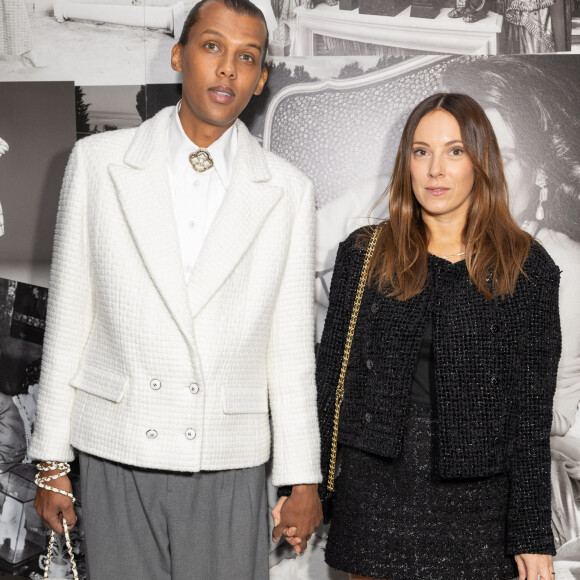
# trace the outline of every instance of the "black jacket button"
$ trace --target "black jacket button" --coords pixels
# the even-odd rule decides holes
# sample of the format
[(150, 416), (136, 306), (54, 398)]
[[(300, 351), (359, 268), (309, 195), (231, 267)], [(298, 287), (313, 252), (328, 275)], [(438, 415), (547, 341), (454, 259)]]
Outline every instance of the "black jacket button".
[(367, 359), (366, 363), (367, 369), (371, 370), (373, 367), (373, 363), (371, 359)]
[(379, 309), (379, 306), (376, 302), (371, 305), (371, 312), (373, 313), (377, 313)]
[(366, 412), (364, 416), (364, 420), (366, 423), (370, 423), (372, 421), (372, 417), (371, 413), (367, 412)]

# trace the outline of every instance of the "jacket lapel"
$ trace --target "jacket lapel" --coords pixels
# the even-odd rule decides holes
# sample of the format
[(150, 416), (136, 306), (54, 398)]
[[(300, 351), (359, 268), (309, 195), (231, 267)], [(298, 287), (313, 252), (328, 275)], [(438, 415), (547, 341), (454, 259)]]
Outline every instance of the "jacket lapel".
[(214, 222), (209, 231), (190, 278), (188, 288), (191, 314), (194, 318), (202, 309), (225, 281), (246, 252), (268, 216), (283, 194), (280, 188), (269, 183), (271, 177), (264, 152), (242, 122), (237, 121), (238, 137), (238, 145), (229, 188)]
[(174, 107), (165, 109), (139, 127), (125, 157), (123, 164), (110, 164), (109, 170), (116, 187), (118, 196), (127, 222), (130, 228), (142, 259), (154, 283), (185, 338), (191, 343), (193, 332), (192, 318), (189, 309), (180, 251), (168, 180), (166, 163), (168, 127)]

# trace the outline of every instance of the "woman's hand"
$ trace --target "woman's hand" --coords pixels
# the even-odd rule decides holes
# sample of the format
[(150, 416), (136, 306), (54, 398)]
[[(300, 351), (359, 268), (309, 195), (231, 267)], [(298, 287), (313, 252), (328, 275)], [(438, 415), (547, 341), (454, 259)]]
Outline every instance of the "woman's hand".
[(518, 580), (554, 580), (555, 578), (554, 567), (552, 557), (551, 555), (537, 554), (520, 554), (514, 556), (518, 567)]
[[(77, 519), (73, 506), (73, 501), (68, 497), (59, 493), (38, 487), (34, 504), (34, 506), (37, 512), (47, 527), (60, 534), (64, 533), (62, 522), (63, 517), (66, 520), (69, 530), (75, 526)], [(51, 486), (72, 493), (72, 486), (69, 477), (65, 475), (49, 482)], [(58, 470), (43, 473), (45, 475), (51, 475), (58, 472)]]
[[(291, 527), (284, 529), (283, 534), (286, 541), (293, 547), (298, 555), (301, 551), (300, 544), (303, 539), (296, 537), (297, 527)], [(288, 498), (286, 495), (279, 498), (279, 499), (275, 507), (272, 509), (271, 514), (273, 519), (274, 527), (278, 526), (281, 520), (281, 510), (283, 505)], [(274, 537), (272, 541), (276, 541)]]
[(294, 485), (291, 496), (280, 500), (272, 511), (275, 527), (272, 533), (272, 540), (277, 543), (283, 534), (286, 540), (292, 545), (297, 553), (305, 550), (308, 542), (316, 527), (320, 522), (322, 515), (321, 503), (318, 494), (318, 484), (304, 484), (302, 485)]

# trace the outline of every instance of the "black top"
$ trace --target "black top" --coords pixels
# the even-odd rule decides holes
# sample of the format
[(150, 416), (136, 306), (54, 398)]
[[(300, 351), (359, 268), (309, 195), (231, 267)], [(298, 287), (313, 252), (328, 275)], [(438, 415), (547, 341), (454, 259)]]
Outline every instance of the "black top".
[[(442, 478), (472, 478), (507, 472), (511, 482), (506, 534), (506, 553), (555, 553), (550, 523), (550, 453), (549, 436), (561, 341), (558, 307), (559, 270), (540, 243), (533, 243), (513, 295), (486, 301), (470, 281), (465, 261), (453, 263), (429, 254), (428, 259), (429, 282), (420, 294), (404, 302), (388, 297), (370, 286), (365, 289), (353, 342), (345, 384), (345, 396), (340, 414), (339, 442), (384, 457), (395, 457), (400, 453), (414, 370), (428, 319), (432, 321), (432, 341), (438, 425), (438, 466)], [(318, 410), (321, 434), (321, 457), (324, 476), (328, 469), (336, 387), (350, 317), (366, 249), (356, 244), (360, 229), (339, 246), (331, 287), (329, 308), (317, 360)]]
[(413, 373), (410, 397), (410, 401), (426, 406), (430, 406), (432, 401), (432, 375), (433, 367), (432, 336), (432, 324), (430, 319), (425, 328), (421, 346), (415, 368)]

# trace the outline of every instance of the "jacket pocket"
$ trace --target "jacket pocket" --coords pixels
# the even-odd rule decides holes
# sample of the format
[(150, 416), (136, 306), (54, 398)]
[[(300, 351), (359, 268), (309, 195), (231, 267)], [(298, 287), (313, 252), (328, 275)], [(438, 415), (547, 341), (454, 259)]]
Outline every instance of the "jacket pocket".
[(129, 382), (129, 378), (125, 376), (97, 367), (85, 364), (78, 371), (71, 381), (72, 386), (82, 391), (113, 402), (118, 403), (123, 399)]
[(250, 389), (224, 389), (222, 392), (222, 407), (225, 414), (237, 414), (268, 413), (268, 397), (266, 388), (252, 388)]

